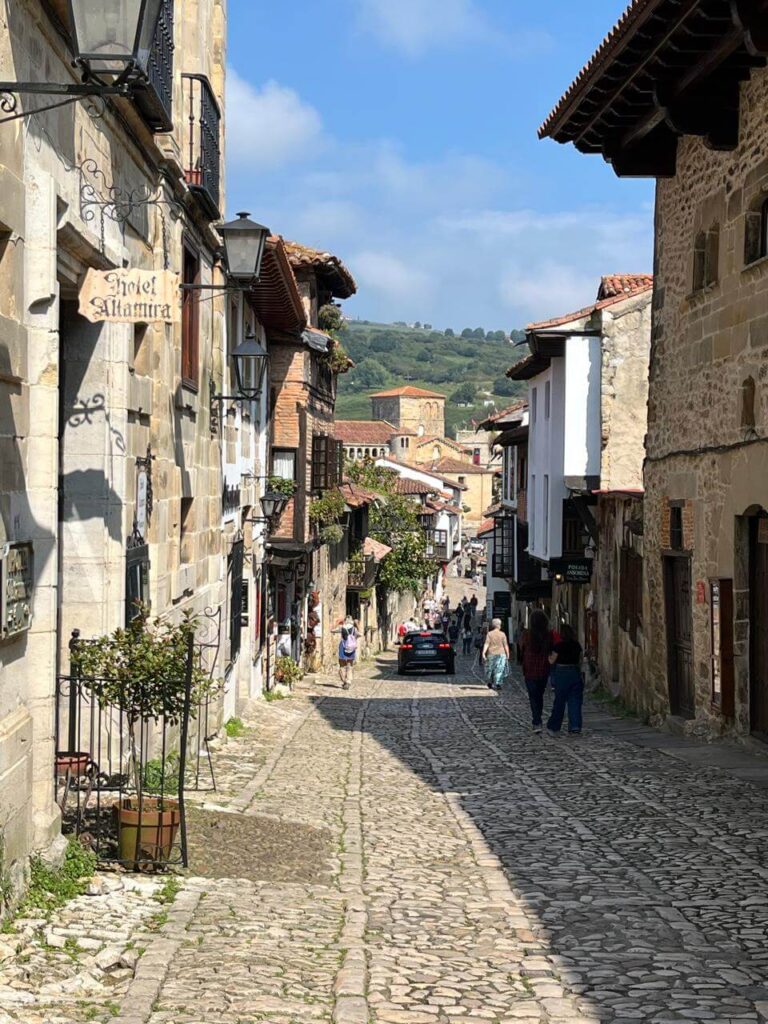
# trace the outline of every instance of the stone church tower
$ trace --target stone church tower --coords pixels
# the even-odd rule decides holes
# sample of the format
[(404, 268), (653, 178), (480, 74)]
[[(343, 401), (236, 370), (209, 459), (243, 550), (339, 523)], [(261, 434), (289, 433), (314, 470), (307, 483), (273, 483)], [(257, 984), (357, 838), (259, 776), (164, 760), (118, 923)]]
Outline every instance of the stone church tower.
[(405, 386), (371, 395), (372, 409), (372, 419), (377, 420), (384, 420), (394, 425), (403, 432), (410, 432), (419, 437), (443, 437), (445, 433), (445, 409), (446, 397), (441, 394), (409, 386)]

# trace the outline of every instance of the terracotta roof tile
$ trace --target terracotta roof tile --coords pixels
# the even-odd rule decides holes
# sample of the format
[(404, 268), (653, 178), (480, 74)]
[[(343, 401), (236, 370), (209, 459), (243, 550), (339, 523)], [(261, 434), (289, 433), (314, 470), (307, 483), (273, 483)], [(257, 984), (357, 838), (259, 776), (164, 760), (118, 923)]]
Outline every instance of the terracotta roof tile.
[(451, 493), (441, 490), (436, 490), (434, 485), (424, 482), (400, 476), (395, 483), (394, 488), (395, 492), (402, 495), (419, 495), (438, 494), (450, 498)]
[(624, 13), (605, 38), (591, 58), (578, 74), (539, 129), (539, 139), (551, 135), (558, 122), (577, 99), (590, 88), (593, 80), (608, 59), (620, 49), (631, 32), (640, 21), (650, 16), (659, 4), (661, 0), (632, 0)]
[[(651, 290), (653, 286), (653, 275), (615, 275), (602, 280), (632, 280), (636, 282), (630, 291), (623, 290), (609, 297), (600, 299), (590, 306), (551, 319), (527, 324), (526, 331), (539, 330), (556, 327), (591, 316), (594, 312), (611, 306), (632, 297)], [(601, 282), (601, 292), (603, 286)]]
[(451, 439), (443, 437), (430, 437), (428, 438), (421, 438), (416, 442), (416, 447), (422, 447), (428, 444), (440, 443), (459, 453), (464, 453), (469, 450), (463, 445)]
[(493, 533), (495, 529), (495, 521), (491, 519), (486, 519), (481, 522), (476, 535), (479, 537), (487, 533)]
[(437, 398), (446, 399), (445, 395), (438, 393), (421, 389), (409, 385), (380, 392), (370, 395), (371, 398), (392, 397), (420, 397)]
[(448, 457), (444, 457), (431, 464), (427, 464), (424, 468), (424, 472), (431, 472), (430, 466), (439, 472), (463, 475), (468, 474), (483, 474), (490, 472), (482, 467), (469, 462), (464, 462), (460, 460)]
[(346, 481), (339, 486), (339, 490), (348, 506), (352, 508), (360, 508), (373, 503), (376, 499), (376, 494), (350, 481)]
[(394, 458), (385, 456), (378, 461), (386, 461), (388, 464), (387, 468), (391, 467), (395, 472), (398, 472), (397, 467), (402, 466), (410, 469), (436, 478), (441, 480), (452, 487), (461, 490), (467, 490), (466, 485), (461, 485), (451, 478), (440, 472), (434, 469), (428, 464), (419, 464), (407, 462), (403, 460), (395, 460)]
[(394, 425), (382, 420), (335, 420), (334, 435), (336, 439), (348, 444), (363, 444), (388, 445), (391, 438), (400, 433)]
[(653, 285), (653, 276), (649, 274), (613, 274), (603, 276), (597, 297), (598, 301), (621, 295), (631, 295), (645, 290)]
[(324, 278), (335, 296), (339, 298), (348, 298), (356, 293), (357, 287), (354, 278), (340, 258), (328, 252), (322, 251), (293, 241), (285, 241), (284, 244), (288, 259), (294, 269), (308, 267), (314, 270), (319, 276)]
[(372, 556), (377, 563), (383, 560), (393, 549), (390, 547), (367, 536), (363, 544), (363, 552), (365, 556)]
[(478, 429), (493, 429), (497, 423), (503, 422), (512, 417), (517, 413), (521, 417), (528, 408), (528, 404), (526, 400), (520, 400), (489, 417), (478, 424)]

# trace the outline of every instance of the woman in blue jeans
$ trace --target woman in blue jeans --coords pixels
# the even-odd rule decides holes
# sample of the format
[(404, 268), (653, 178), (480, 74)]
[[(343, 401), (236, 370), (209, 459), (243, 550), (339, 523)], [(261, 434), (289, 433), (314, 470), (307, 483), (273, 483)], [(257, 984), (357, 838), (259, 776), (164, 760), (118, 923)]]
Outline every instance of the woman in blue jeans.
[(582, 732), (582, 710), (584, 686), (581, 670), (582, 649), (571, 626), (565, 624), (562, 628), (560, 641), (554, 645), (549, 661), (552, 666), (552, 678), (554, 690), (554, 700), (551, 714), (546, 728), (550, 735), (559, 735), (566, 709), (568, 714), (568, 733), (576, 736)]
[(520, 643), (522, 670), (530, 702), (533, 733), (541, 734), (544, 703), (544, 697), (551, 672), (550, 656), (555, 644), (560, 638), (551, 631), (546, 614), (541, 609), (534, 609), (531, 614), (528, 628), (523, 632)]

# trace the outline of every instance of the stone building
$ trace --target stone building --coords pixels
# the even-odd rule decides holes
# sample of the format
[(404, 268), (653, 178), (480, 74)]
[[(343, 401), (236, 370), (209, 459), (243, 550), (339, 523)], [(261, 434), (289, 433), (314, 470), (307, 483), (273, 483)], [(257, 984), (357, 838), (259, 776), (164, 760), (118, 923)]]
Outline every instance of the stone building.
[(650, 643), (647, 674), (632, 693), (633, 704), (656, 720), (670, 719), (696, 734), (768, 735), (768, 392), (765, 387), (768, 352), (768, 162), (767, 158), (768, 58), (764, 12), (760, 6), (703, 0), (682, 10), (670, 0), (637, 3), (610, 35), (542, 127), (542, 134), (604, 156), (619, 174), (656, 176), (655, 284), (642, 538), (644, 553), (642, 624)]
[[(14, 595), (13, 624), (0, 635), (0, 835), (5, 870), (15, 885), (23, 881), (29, 851), (46, 847), (59, 833), (59, 813), (53, 798), (55, 707), (58, 675), (68, 671), (68, 642), (75, 628), (85, 637), (106, 633), (125, 623), (138, 599), (151, 604), (153, 614), (213, 611), (225, 619), (227, 573), (222, 551), (222, 438), (213, 417), (208, 385), (221, 379), (225, 354), (225, 303), (222, 295), (203, 302), (198, 291), (178, 289), (162, 319), (146, 310), (147, 322), (92, 322), (79, 314), (78, 298), (88, 270), (175, 272), (182, 284), (213, 284), (223, 281), (218, 257), (221, 241), (213, 226), (223, 211), (221, 117), (224, 82), (226, 14), (222, 0), (201, 0), (192, 7), (164, 0), (151, 52), (149, 85), (133, 97), (113, 97), (100, 104), (77, 102), (35, 115), (41, 96), (22, 96), (25, 119), (0, 126), (0, 315), (3, 327), (0, 349), (0, 541), (7, 600)], [(21, 81), (74, 82), (69, 17), (63, 0), (22, 0), (9, 6), (0, 43), (3, 78)], [(229, 435), (239, 445), (240, 425)]]
[(286, 243), (284, 248), (301, 302), (301, 315), (292, 330), (267, 330), (271, 358), (270, 377), (270, 475), (293, 482), (296, 491), (276, 524), (267, 545), (270, 581), (267, 600), (268, 629), (271, 639), (270, 667), (279, 653), (288, 653), (314, 670), (333, 661), (338, 640), (331, 632), (346, 614), (350, 539), (347, 530), (338, 542), (323, 541), (319, 527), (310, 520), (310, 507), (316, 500), (337, 489), (343, 480), (343, 443), (334, 437), (334, 415), (338, 373), (349, 369), (349, 360), (334, 364), (335, 341), (318, 327), (320, 309), (334, 299), (345, 299), (355, 293), (355, 282), (339, 258), (295, 243)]
[[(624, 674), (627, 691), (641, 679), (648, 652), (645, 630), (620, 618), (626, 602), (613, 602), (613, 592), (633, 590), (642, 575), (642, 546), (624, 531), (624, 520), (612, 506), (620, 496), (641, 495), (651, 335), (652, 278), (648, 275), (608, 275), (602, 278), (594, 304), (577, 311), (527, 326), (530, 355), (507, 371), (510, 379), (528, 382), (529, 428), (527, 450), (527, 491), (528, 551), (553, 581), (551, 613), (555, 622), (568, 623), (576, 630), (595, 674), (601, 668), (612, 681)], [(602, 538), (597, 522), (603, 522)]]
[(350, 461), (358, 461), (388, 456), (409, 458), (414, 435), (410, 431), (401, 429), (386, 421), (370, 420), (336, 420), (335, 429), (335, 437), (343, 443), (345, 458)]
[(401, 431), (406, 431), (418, 437), (443, 437), (445, 433), (445, 407), (446, 399), (444, 395), (408, 385), (388, 390), (371, 395), (372, 415), (373, 420), (383, 420), (391, 423)]

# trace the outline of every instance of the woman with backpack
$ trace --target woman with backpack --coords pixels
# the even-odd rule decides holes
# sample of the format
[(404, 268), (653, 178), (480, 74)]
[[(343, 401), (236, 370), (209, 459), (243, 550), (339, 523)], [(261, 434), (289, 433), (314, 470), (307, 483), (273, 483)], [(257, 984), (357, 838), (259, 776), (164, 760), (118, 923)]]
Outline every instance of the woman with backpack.
[(353, 619), (348, 615), (341, 626), (332, 632), (341, 634), (338, 651), (339, 667), (339, 674), (344, 691), (349, 689), (353, 679), (353, 670), (357, 653), (359, 632)]
[(528, 693), (531, 710), (533, 731), (539, 735), (542, 731), (544, 696), (551, 671), (550, 656), (557, 638), (550, 628), (546, 614), (540, 608), (531, 612), (528, 629), (523, 631), (520, 644), (522, 661), (522, 671)]

